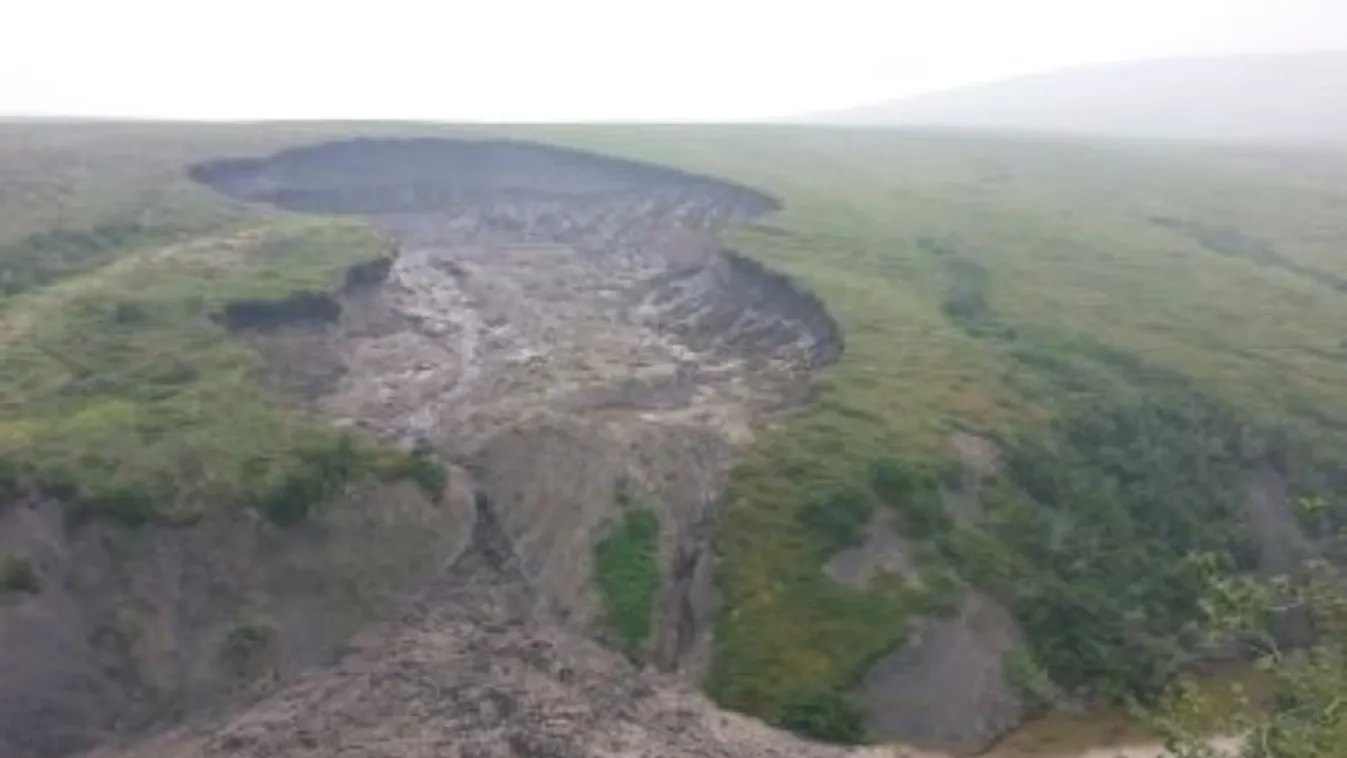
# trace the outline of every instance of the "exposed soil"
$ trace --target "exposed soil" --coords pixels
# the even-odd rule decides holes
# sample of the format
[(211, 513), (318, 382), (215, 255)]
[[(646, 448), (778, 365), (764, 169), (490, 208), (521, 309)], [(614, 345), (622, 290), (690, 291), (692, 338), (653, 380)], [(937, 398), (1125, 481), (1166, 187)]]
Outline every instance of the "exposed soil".
[(27, 556), (41, 577), (40, 591), (8, 600), (0, 610), (0, 751), (5, 758), (44, 758), (71, 754), (118, 734), (133, 733), (252, 694), (265, 693), (302, 670), (331, 661), (351, 633), (397, 607), (401, 595), (466, 545), (471, 519), (470, 497), (455, 488), (438, 507), (429, 502), (415, 486), (368, 487), (324, 508), (302, 529), (279, 530), (244, 510), (212, 516), (192, 526), (149, 525), (133, 529), (93, 521), (76, 527), (66, 522), (59, 502), (37, 501), (11, 504), (0, 512), (0, 551)]
[(866, 677), (860, 688), (873, 730), (880, 736), (965, 755), (978, 753), (1021, 723), (1026, 713), (1025, 705), (1003, 670), (1007, 656), (1025, 643), (1015, 619), (996, 600), (971, 591), (955, 613), (949, 617), (924, 620), (906, 644), (879, 662)]
[(842, 349), (840, 331), (817, 299), (785, 277), (720, 247), (714, 233), (777, 207), (775, 201), (755, 191), (673, 170), (529, 144), (440, 140), (353, 140), (288, 151), (268, 159), (219, 162), (193, 169), (194, 176), (239, 199), (270, 202), (288, 209), (365, 215), (386, 230), (399, 245), (396, 259), (347, 276), (368, 285), (341, 293), (342, 314), (334, 330), (293, 329), (270, 352), (283, 360), (289, 378), (322, 413), (406, 442), (427, 441), (474, 471), (476, 488), (490, 499), (542, 602), (583, 628), (601, 623), (590, 575), (591, 546), (614, 508), (617, 482), (627, 481), (662, 513), (665, 583), (648, 658), (667, 670), (697, 671), (705, 660), (712, 603), (707, 542), (724, 473), (763, 415), (799, 402), (811, 371), (835, 359)]
[(850, 750), (806, 743), (747, 718), (718, 710), (680, 680), (648, 671), (637, 674), (624, 659), (568, 629), (527, 611), (537, 600), (489, 506), (482, 500), (471, 548), (452, 562), (396, 620), (360, 634), (337, 664), (310, 672), (285, 689), (222, 718), (200, 719), (130, 746), (111, 746), (94, 754), (98, 758), (256, 758), (350, 756), (354, 758), (570, 758), (648, 756), (748, 758), (929, 758), (897, 748)]
[[(662, 168), (518, 143), (439, 140), (355, 140), (194, 167), (192, 176), (236, 198), (294, 210), (362, 215), (396, 240), (396, 255), (352, 268), (327, 305), (311, 297), (236, 305), (221, 317), (267, 357), (272, 383), (315, 411), (405, 444), (429, 444), (461, 468), (453, 481), (472, 490), (469, 539), (442, 554), (443, 565), (390, 623), (368, 630), (331, 664), (314, 668), (227, 716), (206, 710), (156, 739), (107, 752), (132, 756), (361, 756), (844, 755), (848, 751), (813, 745), (714, 708), (692, 686), (706, 660), (714, 601), (708, 543), (725, 472), (765, 417), (802, 399), (811, 372), (841, 354), (841, 333), (817, 299), (786, 278), (718, 246), (716, 231), (776, 208), (774, 200), (747, 189)], [(591, 577), (593, 544), (616, 509), (619, 486), (655, 508), (661, 520), (663, 579), (654, 633), (637, 667), (592, 641), (604, 623)], [(390, 540), (376, 547), (394, 553), (404, 546)]]

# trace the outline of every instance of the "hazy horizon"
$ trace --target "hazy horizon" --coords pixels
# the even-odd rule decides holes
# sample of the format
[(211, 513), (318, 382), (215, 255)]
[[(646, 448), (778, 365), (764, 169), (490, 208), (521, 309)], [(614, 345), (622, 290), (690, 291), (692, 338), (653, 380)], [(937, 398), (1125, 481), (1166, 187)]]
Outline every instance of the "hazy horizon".
[(438, 5), (397, 0), (340, 7), (303, 0), (283, 4), (253, 0), (197, 7), (157, 0), (128, 0), (114, 5), (83, 0), (53, 0), (12, 9), (0, 53), (0, 116), (161, 118), (199, 120), (308, 119), (411, 119), (477, 121), (713, 121), (770, 119), (848, 107), (1026, 74), (1098, 63), (1159, 58), (1347, 50), (1347, 4), (1331, 0), (1144, 0), (1107, 7), (1063, 0), (1025, 0), (1012, 6), (990, 0), (954, 0), (944, 4), (883, 4), (851, 0), (783, 6), (761, 0), (689, 0), (672, 9), (639, 8), (616, 0), (575, 0), (563, 6), (531, 0), (503, 0), (494, 4)]

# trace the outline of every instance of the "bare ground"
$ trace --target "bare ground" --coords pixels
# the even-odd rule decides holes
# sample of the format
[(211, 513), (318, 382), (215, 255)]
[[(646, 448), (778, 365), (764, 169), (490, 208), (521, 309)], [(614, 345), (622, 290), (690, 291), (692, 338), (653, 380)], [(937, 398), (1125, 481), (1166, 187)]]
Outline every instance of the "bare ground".
[[(841, 334), (818, 300), (782, 277), (719, 247), (716, 231), (775, 207), (756, 192), (672, 171), (508, 143), (405, 142), (339, 143), (292, 151), (264, 161), (228, 162), (195, 168), (195, 176), (236, 197), (301, 210), (361, 214), (384, 228), (399, 246), (392, 265), (337, 294), (341, 315), (333, 325), (303, 324), (248, 338), (269, 357), (276, 385), (338, 423), (360, 425), (392, 441), (429, 443), (456, 465), (475, 500), (467, 550), (453, 555), (393, 621), (363, 633), (335, 664), (319, 667), (229, 714), (201, 713), (149, 742), (107, 748), (100, 756), (364, 756), (845, 755), (848, 751), (811, 744), (711, 706), (692, 685), (706, 659), (714, 604), (708, 541), (725, 472), (763, 419), (802, 398), (811, 371), (838, 357)], [(618, 487), (634, 490), (660, 514), (663, 577), (655, 627), (638, 666), (592, 641), (603, 621), (592, 581), (592, 546), (615, 511)]]

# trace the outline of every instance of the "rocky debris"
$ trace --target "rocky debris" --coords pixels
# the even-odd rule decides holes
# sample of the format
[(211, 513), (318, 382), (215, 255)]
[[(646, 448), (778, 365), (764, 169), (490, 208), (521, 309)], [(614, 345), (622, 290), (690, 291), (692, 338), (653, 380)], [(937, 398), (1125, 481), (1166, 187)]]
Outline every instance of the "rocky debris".
[(1027, 706), (1008, 679), (1005, 668), (1007, 656), (1020, 648), (1024, 641), (1013, 616), (996, 601), (980, 593), (970, 592), (953, 616), (923, 620), (908, 642), (874, 666), (860, 687), (870, 726), (880, 739), (899, 740), (926, 748), (962, 755), (978, 754), (1023, 720)]
[(341, 364), (334, 384), (308, 397), (318, 411), (400, 440), (425, 439), (477, 473), (479, 490), (491, 497), (529, 577), (573, 624), (593, 626), (598, 603), (590, 582), (592, 545), (614, 506), (616, 481), (633, 481), (661, 517), (666, 581), (650, 655), (664, 667), (696, 671), (705, 657), (713, 608), (708, 549), (714, 503), (734, 454), (766, 414), (802, 399), (812, 370), (836, 359), (842, 349), (841, 332), (817, 298), (787, 278), (719, 246), (717, 231), (777, 207), (774, 200), (749, 189), (665, 168), (509, 141), (355, 140), (287, 151), (267, 159), (222, 162), (194, 168), (194, 176), (231, 195), (294, 209), (366, 215), (396, 240), (398, 252), (379, 287), (341, 296), (343, 315), (324, 341), (297, 334), (284, 336), (282, 367), (309, 376), (293, 359), (325, 345), (334, 355), (310, 355), (313, 365)]

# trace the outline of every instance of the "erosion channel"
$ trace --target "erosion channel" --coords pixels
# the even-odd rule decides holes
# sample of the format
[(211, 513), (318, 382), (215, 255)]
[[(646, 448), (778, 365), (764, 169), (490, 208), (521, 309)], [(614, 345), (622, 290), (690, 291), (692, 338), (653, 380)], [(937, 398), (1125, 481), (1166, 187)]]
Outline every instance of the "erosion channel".
[[(192, 177), (237, 200), (302, 212), (366, 217), (396, 242), (388, 259), (356, 267), (330, 299), (273, 307), (248, 303), (224, 314), (223, 323), (262, 351), (277, 380), (308, 407), (341, 424), (361, 426), (396, 444), (428, 446), (452, 464), (451, 480), (472, 493), (461, 543), (397, 621), (365, 631), (332, 670), (316, 670), (225, 723), (187, 727), (137, 748), (131, 755), (306, 755), (310, 754), (511, 756), (679, 754), (698, 755), (835, 754), (711, 707), (692, 687), (706, 663), (714, 606), (709, 544), (724, 477), (736, 454), (768, 417), (803, 400), (811, 372), (841, 355), (842, 334), (819, 300), (784, 277), (720, 246), (718, 231), (777, 208), (774, 199), (749, 189), (660, 167), (511, 141), (357, 139), (292, 149), (264, 158), (222, 160), (192, 167)], [(624, 648), (637, 667), (590, 639), (613, 640), (595, 575), (595, 546), (633, 508), (656, 516), (659, 587), (649, 634)]]
[(222, 162), (197, 168), (196, 177), (230, 195), (295, 210), (368, 216), (397, 240), (397, 256), (386, 270), (371, 270), (342, 296), (335, 325), (275, 332), (264, 339), (290, 370), (319, 371), (307, 395), (327, 416), (371, 427), (385, 437), (431, 445), (468, 471), (476, 494), (493, 511), (540, 601), (581, 626), (595, 625), (600, 609), (590, 580), (593, 543), (624, 502), (654, 508), (661, 525), (662, 596), (646, 656), (665, 671), (694, 667), (702, 660), (711, 606), (706, 540), (724, 470), (764, 414), (799, 401), (811, 370), (838, 357), (840, 333), (818, 300), (783, 277), (719, 247), (716, 231), (775, 208), (775, 201), (754, 191), (657, 167), (512, 142), (355, 140), (292, 150), (261, 161)]

